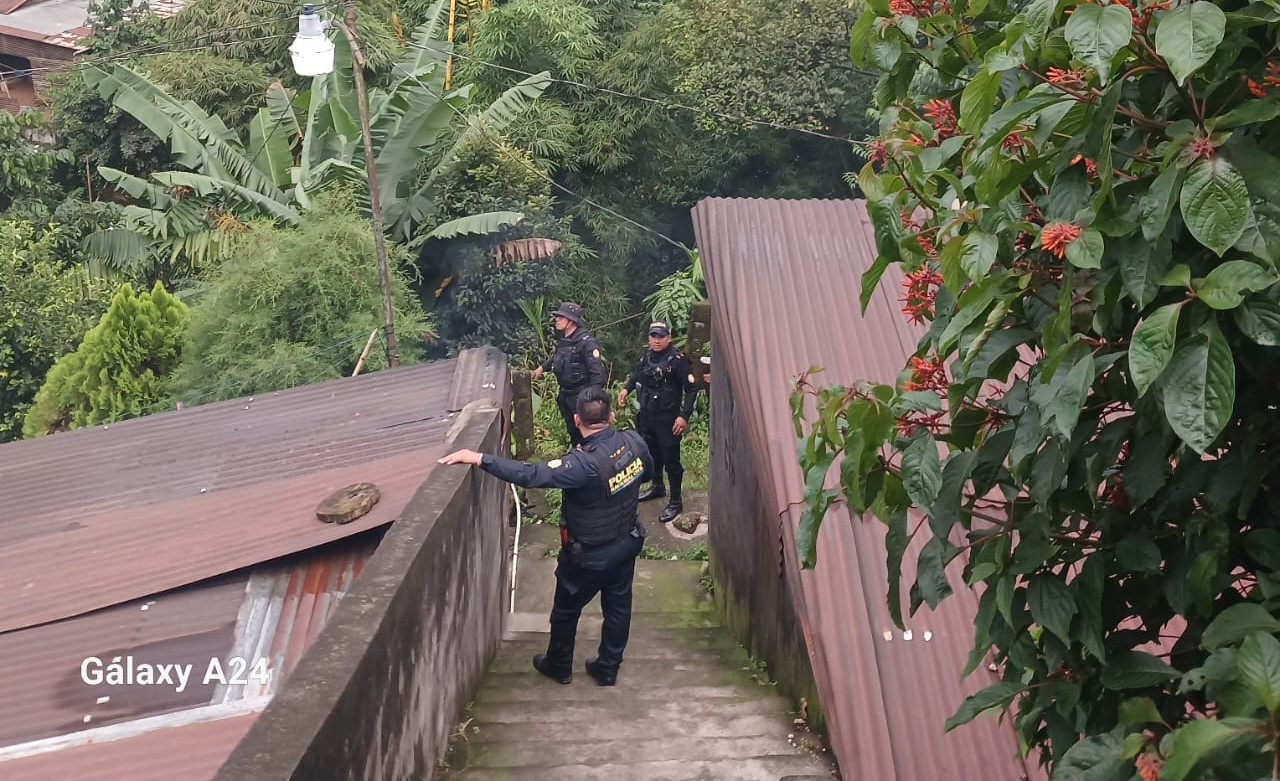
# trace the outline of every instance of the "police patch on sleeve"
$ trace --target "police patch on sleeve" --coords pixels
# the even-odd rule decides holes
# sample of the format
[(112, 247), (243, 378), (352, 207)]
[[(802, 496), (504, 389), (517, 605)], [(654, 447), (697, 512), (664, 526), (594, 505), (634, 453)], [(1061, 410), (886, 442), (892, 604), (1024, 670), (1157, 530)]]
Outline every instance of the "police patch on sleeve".
[(696, 383), (696, 379), (694, 375), (692, 373), (688, 375), (688, 381), (691, 385), (692, 384)]
[(552, 469), (560, 468), (563, 464), (562, 459), (553, 459), (547, 463), (547, 466)]
[(599, 349), (594, 349), (592, 353), (593, 357), (596, 358), (600, 358), (600, 353)]

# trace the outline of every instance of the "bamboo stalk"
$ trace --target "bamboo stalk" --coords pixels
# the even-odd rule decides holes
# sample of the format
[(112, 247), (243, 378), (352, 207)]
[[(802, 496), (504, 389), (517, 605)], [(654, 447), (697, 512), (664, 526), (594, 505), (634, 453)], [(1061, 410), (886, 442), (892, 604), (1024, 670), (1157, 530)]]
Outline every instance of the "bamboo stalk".
[(378, 332), (377, 327), (371, 332), (363, 351), (351, 376), (354, 377), (358, 375), (370, 351), (371, 347)]
[[(450, 0), (450, 4), (449, 21), (447, 39), (451, 48), (455, 41), (455, 32), (457, 9), (457, 0)], [(453, 59), (451, 55), (447, 60), (444, 87), (446, 91), (451, 88)]]

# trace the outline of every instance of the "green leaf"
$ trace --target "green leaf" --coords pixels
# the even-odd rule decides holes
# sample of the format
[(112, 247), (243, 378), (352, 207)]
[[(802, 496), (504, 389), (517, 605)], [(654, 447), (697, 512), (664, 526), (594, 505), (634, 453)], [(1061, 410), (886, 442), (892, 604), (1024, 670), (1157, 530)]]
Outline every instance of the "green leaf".
[(865, 9), (852, 29), (850, 35), (850, 57), (855, 67), (865, 68), (867, 64), (867, 54), (870, 49), (874, 27), (880, 17), (873, 11)]
[(1220, 310), (1233, 309), (1240, 305), (1244, 299), (1245, 292), (1254, 292), (1266, 289), (1276, 282), (1278, 278), (1275, 273), (1253, 262), (1242, 260), (1230, 260), (1213, 269), (1203, 281), (1193, 286), (1201, 300), (1211, 308)]
[(1017, 696), (1027, 690), (1027, 686), (1014, 682), (1006, 681), (991, 685), (966, 698), (954, 715), (946, 721), (944, 728), (947, 732), (970, 722), (983, 712), (996, 708), (1007, 708)]
[(1160, 781), (1184, 781), (1188, 778), (1200, 778), (1200, 774), (1192, 775), (1198, 763), (1212, 753), (1219, 751), (1228, 752), (1250, 735), (1244, 730), (1258, 723), (1252, 719), (1225, 719), (1221, 721), (1209, 718), (1201, 718), (1181, 726), (1171, 734), (1167, 761), (1160, 771)]
[(1122, 651), (1113, 655), (1108, 664), (1102, 671), (1100, 680), (1104, 687), (1115, 691), (1144, 688), (1158, 685), (1179, 676), (1179, 672), (1163, 661), (1152, 655), (1137, 651)]
[(487, 235), (499, 232), (506, 227), (516, 224), (525, 217), (521, 212), (497, 211), (471, 215), (442, 223), (434, 227), (430, 232), (426, 234), (426, 238), (451, 238), (461, 235)]
[(1241, 647), (1238, 659), (1241, 682), (1273, 713), (1280, 707), (1280, 641), (1270, 634), (1262, 632), (1254, 632), (1247, 637)]
[(268, 175), (277, 186), (282, 187), (289, 185), (291, 181), (290, 170), (294, 162), (287, 128), (275, 121), (267, 108), (261, 108), (251, 121), (249, 127), (250, 142), (249, 155), (254, 166)]
[(1076, 743), (1062, 755), (1053, 772), (1052, 781), (1123, 781), (1128, 778), (1127, 767), (1124, 757), (1125, 744), (1122, 738), (1114, 734), (1103, 734), (1090, 736)]
[(1086, 353), (1066, 373), (1060, 367), (1048, 384), (1037, 387), (1033, 392), (1033, 400), (1041, 410), (1044, 424), (1053, 423), (1053, 431), (1065, 440), (1070, 438), (1095, 375), (1095, 363), (1091, 353)]
[(1178, 264), (1170, 269), (1157, 281), (1160, 286), (1175, 287), (1180, 287), (1190, 289), (1191, 285), (1191, 276), (1189, 267), (1185, 264)]
[(810, 463), (806, 464), (805, 481), (805, 504), (796, 534), (796, 547), (803, 567), (812, 568), (816, 565), (818, 532), (827, 510), (836, 498), (837, 492), (832, 490), (824, 490), (825, 480), (835, 457), (835, 451), (823, 451)]
[(1025, 40), (1027, 45), (1028, 55), (1039, 54), (1044, 43), (1046, 34), (1057, 6), (1057, 0), (1034, 0), (1025, 11), (1026, 24), (1025, 31)]
[(1152, 183), (1149, 190), (1140, 198), (1140, 211), (1143, 235), (1149, 242), (1164, 232), (1176, 203), (1181, 181), (1181, 172), (1176, 166), (1170, 165), (1161, 172)]
[(1149, 723), (1162, 723), (1163, 720), (1153, 700), (1147, 697), (1125, 699), (1121, 704), (1119, 710), (1119, 722), (1126, 727), (1140, 727)]
[(1264, 567), (1274, 572), (1280, 572), (1280, 532), (1272, 529), (1256, 529), (1245, 536), (1244, 549), (1249, 556)]
[(1160, 550), (1152, 540), (1148, 534), (1135, 531), (1126, 536), (1116, 547), (1116, 560), (1126, 571), (1137, 572), (1155, 572), (1159, 571), (1162, 558)]
[(932, 504), (929, 519), (930, 528), (937, 537), (946, 538), (953, 526), (960, 521), (964, 486), (971, 474), (976, 457), (976, 451), (966, 450), (954, 452), (949, 456), (943, 469), (941, 484), (936, 497)]
[(1101, 261), (1105, 247), (1103, 238), (1101, 233), (1094, 229), (1085, 229), (1079, 238), (1069, 244), (1066, 249), (1066, 260), (1078, 268), (1091, 269), (1101, 268)]
[(1166, 60), (1177, 84), (1184, 84), (1187, 78), (1210, 60), (1224, 37), (1226, 22), (1225, 13), (1213, 3), (1201, 0), (1175, 9), (1161, 16), (1154, 38), (1155, 50)]
[(961, 96), (958, 119), (961, 130), (971, 135), (979, 132), (991, 115), (995, 101), (999, 94), (1001, 79), (1000, 74), (984, 70), (976, 75), (965, 88)]
[(917, 582), (921, 595), (931, 608), (936, 608), (941, 601), (953, 592), (945, 572), (945, 540), (934, 536), (921, 550), (917, 562)]
[(1077, 611), (1077, 607), (1070, 588), (1053, 576), (1039, 576), (1031, 581), (1028, 591), (1028, 600), (1034, 620), (1056, 635), (1067, 645), (1071, 645), (1070, 630), (1071, 622)]
[(1125, 292), (1143, 309), (1154, 300), (1159, 291), (1157, 280), (1164, 272), (1170, 257), (1171, 244), (1163, 237), (1153, 242), (1145, 239), (1142, 235), (1134, 233), (1109, 240), (1107, 244), (1107, 253), (1113, 258), (1112, 262), (1119, 266)]
[(1233, 165), (1222, 156), (1198, 161), (1191, 169), (1180, 194), (1180, 206), (1184, 221), (1194, 237), (1220, 257), (1233, 246), (1243, 233), (1251, 211), (1248, 192), (1243, 178)]
[(1211, 130), (1224, 130), (1242, 126), (1266, 123), (1280, 116), (1280, 102), (1259, 99), (1251, 100), (1241, 104), (1231, 111), (1224, 115), (1209, 119), (1206, 123)]
[(1216, 616), (1203, 632), (1200, 645), (1207, 650), (1213, 650), (1223, 646), (1232, 644), (1258, 631), (1270, 633), (1280, 631), (1280, 622), (1262, 605), (1251, 602), (1245, 602), (1228, 607)]
[(1076, 6), (1064, 29), (1065, 37), (1073, 56), (1096, 70), (1102, 83), (1107, 83), (1110, 77), (1112, 60), (1130, 41), (1132, 34), (1132, 18), (1128, 9), (1117, 4), (1105, 6), (1089, 4)]
[(964, 237), (962, 253), (960, 259), (961, 267), (969, 278), (976, 281), (982, 279), (987, 275), (997, 258), (998, 244), (996, 237), (981, 231), (974, 231)]
[(916, 436), (903, 453), (901, 470), (904, 486), (914, 505), (926, 510), (932, 506), (942, 482), (942, 468), (937, 445), (932, 435), (926, 431)]
[(1196, 558), (1186, 578), (1186, 583), (1189, 596), (1199, 614), (1203, 616), (1211, 613), (1213, 601), (1220, 590), (1217, 576), (1219, 567), (1218, 554), (1214, 551), (1202, 551)]
[(1198, 453), (1206, 453), (1230, 420), (1236, 393), (1235, 365), (1231, 350), (1214, 320), (1210, 320), (1205, 328), (1179, 344), (1165, 372), (1162, 393), (1165, 415), (1175, 433)]
[(887, 256), (878, 254), (876, 259), (871, 266), (861, 277), (861, 287), (859, 299), (861, 312), (865, 314), (871, 298), (875, 292), (884, 273), (893, 261)]
[(1161, 306), (1135, 328), (1128, 353), (1128, 360), (1131, 376), (1139, 397), (1143, 396), (1165, 369), (1173, 355), (1178, 321), (1183, 303)]

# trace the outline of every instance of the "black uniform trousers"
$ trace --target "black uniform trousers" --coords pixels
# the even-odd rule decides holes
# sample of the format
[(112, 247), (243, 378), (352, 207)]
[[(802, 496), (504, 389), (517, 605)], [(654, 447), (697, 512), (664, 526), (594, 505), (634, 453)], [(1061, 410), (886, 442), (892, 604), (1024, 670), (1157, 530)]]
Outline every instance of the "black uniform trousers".
[(548, 670), (556, 675), (568, 675), (572, 672), (577, 628), (582, 609), (599, 593), (601, 600), (603, 626), (595, 664), (606, 674), (616, 673), (623, 660), (623, 652), (628, 642), (632, 610), (635, 561), (644, 543), (643, 532), (637, 529), (636, 536), (629, 534), (612, 543), (584, 553), (578, 561), (562, 548), (556, 572), (556, 587), (550, 619), (550, 637), (547, 650)]
[(584, 388), (579, 388), (569, 391), (561, 390), (557, 396), (557, 404), (569, 435), (571, 448), (583, 443), (584, 439), (574, 421), (578, 395)]
[(683, 469), (681, 462), (680, 449), (682, 436), (672, 434), (672, 428), (679, 414), (678, 410), (649, 412), (641, 410), (636, 417), (636, 429), (642, 436), (650, 451), (653, 461), (653, 471), (651, 477), (655, 484), (661, 484), (664, 468), (671, 483), (674, 495), (680, 491)]

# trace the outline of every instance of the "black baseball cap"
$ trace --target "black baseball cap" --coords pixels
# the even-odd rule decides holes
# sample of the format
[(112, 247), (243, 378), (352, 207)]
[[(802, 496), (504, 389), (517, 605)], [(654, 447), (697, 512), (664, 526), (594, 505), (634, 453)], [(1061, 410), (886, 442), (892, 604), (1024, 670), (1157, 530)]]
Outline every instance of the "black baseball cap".
[(669, 336), (671, 332), (669, 327), (665, 322), (659, 321), (655, 321), (650, 324), (648, 331), (648, 335), (662, 337)]

